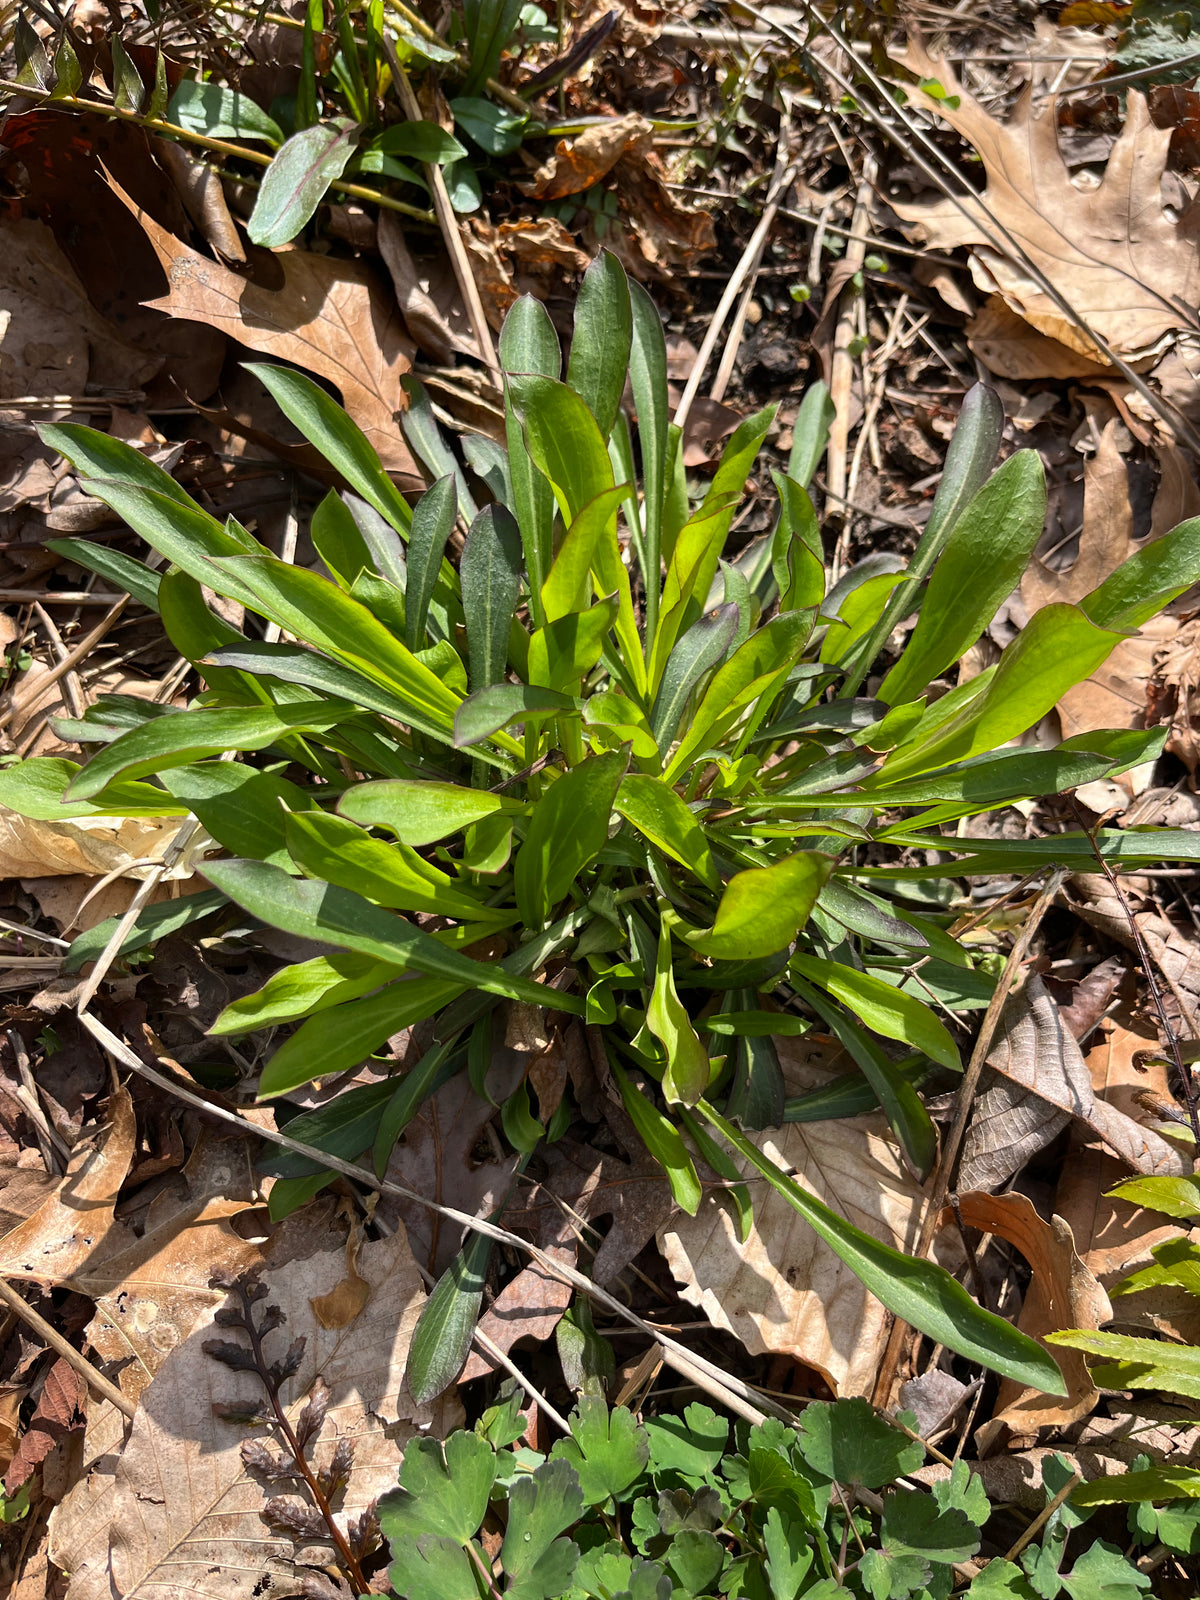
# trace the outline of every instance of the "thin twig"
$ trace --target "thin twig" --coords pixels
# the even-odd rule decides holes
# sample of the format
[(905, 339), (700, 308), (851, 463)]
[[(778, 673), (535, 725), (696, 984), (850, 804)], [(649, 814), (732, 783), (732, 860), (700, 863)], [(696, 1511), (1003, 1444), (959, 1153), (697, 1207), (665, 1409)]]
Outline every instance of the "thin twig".
[[(126, 594), (112, 600), (111, 596), (71, 596), (78, 603), (111, 603), (109, 611), (84, 639), (37, 681), (39, 693), (73, 670), (108, 633), (129, 602), (130, 596)], [(9, 704), (0, 714), (0, 728), (6, 727), (16, 713), (16, 701), (11, 699)], [(65, 596), (48, 594), (40, 596), (40, 600), (65, 598)]]
[[(440, 165), (426, 162), (424, 170), (433, 200), (436, 214), (472, 326), (481, 359), (498, 382), (502, 382), (496, 350), (478, 289)], [(421, 108), (390, 38), (384, 31), (382, 41), (406, 117), (415, 123), (422, 120)]]
[(1084, 1482), (1083, 1476), (1076, 1471), (1038, 1516), (1022, 1534), (1006, 1554), (1005, 1559), (1010, 1562), (1015, 1562), (1018, 1556), (1046, 1524), (1054, 1513), (1064, 1504), (1076, 1487)]
[[(966, 1128), (973, 1112), (975, 1096), (999, 1020), (1027, 952), (1067, 873), (1056, 868), (1033, 906), (1014, 943), (987, 1010), (957, 1096), (955, 1120), (944, 1141), (914, 1256), (918, 1259), (926, 1257), (938, 1228)], [(909, 1324), (897, 1319), (893, 1324), (874, 1390), (875, 1405), (887, 1407)]]
[(0, 1277), (0, 1300), (32, 1329), (76, 1371), (96, 1394), (109, 1401), (126, 1417), (132, 1419), (136, 1413), (136, 1404), (108, 1379), (104, 1376), (48, 1322), (26, 1302), (8, 1282)]

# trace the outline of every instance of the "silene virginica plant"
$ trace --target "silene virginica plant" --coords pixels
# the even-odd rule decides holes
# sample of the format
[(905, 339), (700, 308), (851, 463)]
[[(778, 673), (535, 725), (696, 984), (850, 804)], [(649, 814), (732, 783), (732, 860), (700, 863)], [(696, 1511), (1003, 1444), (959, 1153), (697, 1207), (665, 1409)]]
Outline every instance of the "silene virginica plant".
[[(277, 367), (251, 368), (350, 490), (320, 503), (310, 533), (328, 576), (283, 562), (231, 518), (222, 525), (132, 447), (80, 425), (44, 427), (43, 436), (167, 564), (161, 573), (105, 547), (61, 539), (52, 548), (124, 587), (151, 609), (207, 686), (186, 710), (106, 696), (69, 729), (93, 750), (85, 764), (31, 758), (0, 773), (0, 801), (33, 818), (191, 816), (213, 843), (202, 868), (210, 891), (143, 912), (123, 951), (224, 908), (337, 950), (287, 967), (218, 1018), (219, 1035), (292, 1026), (263, 1066), (258, 1093), (268, 1100), (358, 1065), (401, 1029), (424, 1023), (432, 1044), (413, 1068), (290, 1122), (294, 1136), (350, 1160), (369, 1149), (378, 1173), (421, 1102), (457, 1071), (484, 1090), (497, 1005), (512, 1000), (584, 1021), (637, 1130), (687, 1212), (701, 1202), (700, 1161), (745, 1227), (748, 1170), (779, 1191), (889, 1308), (940, 1343), (1020, 1381), (1062, 1393), (1062, 1377), (1046, 1350), (976, 1305), (951, 1276), (863, 1234), (764, 1157), (745, 1131), (880, 1106), (917, 1174), (931, 1172), (937, 1141), (919, 1084), (962, 1070), (955, 1040), (921, 996), (988, 987), (938, 913), (937, 880), (1092, 860), (1087, 836), (965, 845), (942, 835), (942, 824), (1123, 771), (1158, 754), (1165, 730), (1091, 732), (1050, 750), (1006, 748), (1200, 573), (1200, 518), (1146, 545), (1082, 601), (1040, 609), (993, 666), (937, 697), (929, 688), (980, 636), (1018, 581), (1043, 528), (1045, 488), (1037, 454), (1023, 449), (992, 473), (1003, 421), (999, 399), (982, 386), (967, 395), (928, 524), (910, 561), (873, 554), (828, 587), (819, 525), (807, 491), (831, 418), (822, 385), (803, 399), (772, 533), (727, 561), (722, 554), (774, 408), (741, 422), (699, 502), (692, 500), (668, 406), (664, 332), (651, 299), (606, 252), (584, 276), (566, 368), (548, 313), (531, 297), (515, 304), (502, 331), (507, 443), (466, 436), (466, 471), (445, 443), (415, 382), (404, 432), (434, 481), (410, 508), (348, 415), (307, 376)], [(817, 1023), (839, 1038), (862, 1080), (789, 1101), (773, 1040)], [(1104, 831), (1099, 846), (1122, 865), (1191, 856), (1196, 835)], [(570, 1098), (544, 1127), (523, 1084), (501, 1109), (505, 1135), (522, 1154), (566, 1131)], [(291, 1154), (274, 1163), (273, 1209), (282, 1215), (333, 1177)], [(242, 604), (252, 625), (242, 634), (208, 605), (204, 589)], [(478, 1281), (488, 1242), (473, 1235), (454, 1282)], [(102, 926), (71, 946), (69, 968), (96, 956), (112, 930)], [(886, 648), (898, 622), (917, 617), (898, 660)], [(257, 618), (273, 623), (286, 643), (255, 637)], [(458, 524), (467, 529), (456, 566), (446, 557)]]

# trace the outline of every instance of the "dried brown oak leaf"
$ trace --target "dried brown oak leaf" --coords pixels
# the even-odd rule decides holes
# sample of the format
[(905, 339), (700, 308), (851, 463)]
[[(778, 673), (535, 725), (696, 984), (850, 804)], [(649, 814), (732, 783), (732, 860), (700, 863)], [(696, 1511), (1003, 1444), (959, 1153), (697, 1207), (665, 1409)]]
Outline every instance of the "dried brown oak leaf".
[(1186, 1170), (1182, 1157), (1164, 1138), (1094, 1092), (1091, 1077), (1079, 1047), (1039, 977), (1030, 975), (1023, 990), (1007, 1000), (964, 1142), (959, 1182), (963, 1190), (996, 1190), (1074, 1119), (1084, 1124), (1132, 1170), (1153, 1175), (1179, 1175)]
[(18, 1448), (4, 1479), (4, 1492), (14, 1496), (56, 1447), (75, 1433), (82, 1433), (86, 1422), (87, 1386), (73, 1366), (63, 1358), (59, 1358), (50, 1369), (33, 1415), (21, 1438)]
[(110, 176), (110, 186), (138, 218), (167, 276), (168, 294), (145, 304), (170, 316), (209, 324), (243, 345), (271, 357), (286, 359), (336, 385), (346, 409), (403, 488), (420, 488), (424, 483), (398, 429), (397, 417), (407, 406), (399, 381), (410, 369), (414, 352), (393, 297), (384, 293), (368, 269), (357, 263), (298, 250), (280, 250), (272, 258), (282, 280), (279, 288), (267, 289), (188, 247), (136, 206)]
[(1012, 309), (1045, 334), (1086, 357), (1105, 360), (1089, 338), (1051, 300), (1003, 244), (1006, 232), (1078, 313), (1118, 353), (1130, 357), (1149, 351), (1174, 330), (1190, 325), (1190, 307), (1200, 301), (1200, 208), (1193, 203), (1176, 223), (1164, 209), (1160, 190), (1171, 134), (1152, 125), (1144, 96), (1130, 89), (1125, 126), (1110, 155), (1102, 182), (1094, 189), (1076, 186), (1060, 152), (1053, 105), (1044, 105), (1036, 116), (1027, 90), (1007, 123), (998, 122), (962, 87), (947, 61), (931, 58), (920, 38), (912, 36), (898, 61), (922, 79), (940, 82), (947, 98), (935, 99), (909, 87), (912, 103), (947, 122), (977, 149), (988, 179), (983, 196), (892, 204), (903, 220), (918, 225), (921, 240), (938, 249), (970, 247), (972, 274), (981, 288), (999, 292)]
[[(241, 1453), (246, 1427), (213, 1415), (213, 1402), (261, 1406), (264, 1392), (256, 1376), (217, 1363), (201, 1347), (213, 1332), (207, 1320), (171, 1354), (143, 1398), (120, 1458), (110, 1461), (111, 1477), (93, 1482), (85, 1514), (55, 1527), (54, 1559), (73, 1575), (66, 1600), (111, 1600), (111, 1595), (186, 1600), (201, 1592), (209, 1600), (264, 1600), (294, 1592), (304, 1565), (325, 1566), (328, 1545), (296, 1550), (290, 1537), (274, 1534), (260, 1516), (272, 1492), (247, 1469)], [(325, 1330), (313, 1316), (311, 1301), (333, 1291), (345, 1274), (345, 1251), (339, 1246), (263, 1273), (271, 1301), (283, 1309), (287, 1323), (267, 1337), (267, 1357), (274, 1360), (300, 1335), (306, 1342), (299, 1369), (281, 1393), (290, 1422), (296, 1426), (319, 1376), (330, 1389), (329, 1407), (311, 1456), (324, 1469), (339, 1439), (355, 1445), (349, 1482), (336, 1510), (340, 1521), (357, 1516), (394, 1481), (405, 1442), (419, 1430), (441, 1437), (463, 1419), (454, 1399), (420, 1407), (409, 1396), (403, 1377), (411, 1334), (425, 1299), (420, 1277), (402, 1232), (363, 1247), (358, 1268), (372, 1291), (362, 1314), (345, 1328)], [(70, 1541), (72, 1532), (87, 1536), (81, 1545)]]
[[(870, 1394), (877, 1373), (877, 1344), (887, 1322), (884, 1308), (785, 1200), (749, 1173), (755, 1225), (743, 1246), (728, 1211), (709, 1190), (695, 1217), (677, 1215), (658, 1237), (684, 1300), (700, 1309), (713, 1325), (733, 1332), (753, 1354), (784, 1354), (818, 1371), (838, 1396)], [(842, 1216), (880, 1241), (912, 1254), (928, 1199), (909, 1173), (882, 1115), (875, 1115), (791, 1125), (752, 1136), (761, 1151)], [(781, 1039), (778, 1048), (791, 1094), (829, 1082), (837, 1048)], [(952, 1230), (944, 1230), (934, 1245), (939, 1260), (953, 1268), (958, 1247)]]
[[(1070, 1226), (1057, 1214), (1047, 1223), (1025, 1195), (1014, 1193), (999, 1195), (974, 1193), (958, 1195), (957, 1210), (966, 1226), (1003, 1238), (1021, 1252), (1033, 1271), (1018, 1320), (1019, 1329), (1036, 1338), (1071, 1327), (1098, 1329), (1110, 1320), (1112, 1313), (1107, 1294), (1077, 1253)], [(1006, 1426), (1015, 1434), (1028, 1437), (1044, 1426), (1064, 1427), (1091, 1413), (1099, 1396), (1081, 1352), (1056, 1350), (1052, 1354), (1062, 1370), (1068, 1391), (1060, 1400), (1009, 1379), (1002, 1380), (991, 1428)]]

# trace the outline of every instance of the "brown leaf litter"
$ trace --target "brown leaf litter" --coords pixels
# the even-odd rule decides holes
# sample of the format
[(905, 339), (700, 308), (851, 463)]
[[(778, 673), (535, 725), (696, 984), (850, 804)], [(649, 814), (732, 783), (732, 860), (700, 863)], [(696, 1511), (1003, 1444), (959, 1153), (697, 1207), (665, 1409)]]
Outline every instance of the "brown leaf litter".
[(907, 91), (913, 104), (947, 122), (977, 150), (987, 176), (983, 196), (891, 203), (925, 243), (937, 249), (970, 248), (972, 275), (981, 288), (999, 293), (1010, 307), (1046, 336), (1102, 365), (1106, 358), (1003, 247), (1004, 229), (1083, 318), (1119, 355), (1136, 358), (1160, 351), (1171, 334), (1191, 324), (1186, 307), (1200, 301), (1200, 208), (1193, 203), (1176, 222), (1165, 211), (1159, 191), (1171, 135), (1152, 124), (1144, 96), (1130, 88), (1125, 126), (1110, 155), (1101, 184), (1093, 190), (1074, 183), (1060, 150), (1052, 100), (1034, 114), (1032, 89), (1026, 89), (1008, 123), (999, 123), (963, 88), (948, 61), (933, 58), (915, 33), (896, 59), (920, 78), (940, 82), (947, 98), (935, 99), (910, 86)]

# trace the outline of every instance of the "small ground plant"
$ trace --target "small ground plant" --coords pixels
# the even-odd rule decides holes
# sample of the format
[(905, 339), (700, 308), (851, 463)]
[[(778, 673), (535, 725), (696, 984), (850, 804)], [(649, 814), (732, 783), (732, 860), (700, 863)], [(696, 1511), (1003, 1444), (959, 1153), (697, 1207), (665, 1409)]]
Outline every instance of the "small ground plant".
[[(284, 412), (349, 487), (317, 507), (310, 536), (329, 576), (282, 561), (231, 518), (222, 525), (131, 446), (78, 425), (47, 427), (42, 435), (167, 564), (161, 573), (105, 547), (58, 540), (54, 548), (124, 586), (152, 610), (206, 685), (186, 709), (106, 696), (69, 729), (90, 751), (89, 760), (30, 759), (0, 774), (0, 801), (32, 817), (179, 816), (208, 834), (210, 893), (146, 911), (124, 941), (126, 955), (201, 916), (236, 912), (334, 949), (289, 967), (222, 1013), (216, 1033), (292, 1028), (262, 1067), (259, 1095), (274, 1098), (356, 1066), (402, 1029), (425, 1024), (430, 1048), (406, 1074), (351, 1091), (289, 1126), (295, 1137), (348, 1160), (369, 1150), (378, 1173), (421, 1102), (458, 1071), (486, 1095), (496, 1007), (507, 999), (586, 1023), (629, 1116), (684, 1209), (695, 1212), (710, 1171), (744, 1227), (751, 1202), (737, 1158), (779, 1191), (889, 1308), (945, 1346), (1032, 1385), (1061, 1393), (1062, 1377), (1044, 1349), (980, 1307), (944, 1271), (880, 1245), (777, 1169), (745, 1135), (815, 1109), (789, 1102), (773, 1039), (821, 1024), (836, 1035), (863, 1076), (855, 1110), (878, 1103), (922, 1178), (935, 1163), (936, 1133), (916, 1086), (930, 1071), (959, 1072), (957, 1041), (921, 995), (981, 979), (941, 916), (904, 900), (905, 883), (1092, 860), (1090, 836), (979, 845), (964, 861), (946, 862), (943, 823), (1123, 771), (1160, 751), (1165, 730), (1091, 732), (1051, 750), (1007, 748), (1200, 571), (1200, 518), (1146, 545), (1082, 601), (1042, 608), (992, 667), (944, 692), (941, 677), (981, 635), (1020, 577), (1043, 527), (1045, 490), (1038, 456), (1023, 449), (992, 473), (1003, 422), (998, 398), (982, 387), (968, 395), (927, 527), (910, 562), (873, 555), (829, 585), (809, 484), (825, 442), (830, 409), (819, 385), (801, 406), (772, 534), (726, 560), (726, 543), (774, 413), (769, 407), (737, 427), (707, 488), (693, 496), (669, 417), (664, 336), (657, 310), (611, 254), (599, 256), (581, 286), (567, 365), (544, 307), (526, 297), (504, 323), (507, 443), (469, 435), (459, 462), (415, 383), (403, 429), (433, 483), (410, 508), (354, 424), (324, 390), (294, 370), (254, 368)], [(570, 1098), (544, 1123), (523, 1083), (501, 1108), (505, 1136), (524, 1154), (566, 1131)], [(1124, 865), (1192, 855), (1196, 835), (1102, 832), (1098, 848)], [(319, 1163), (287, 1156), (271, 1198), (277, 1216), (331, 1180)], [(96, 956), (113, 930), (101, 927), (72, 946), (68, 969)], [(245, 632), (221, 619), (206, 589), (245, 607)], [(916, 614), (903, 653), (888, 653), (895, 626)]]
[[(963, 1461), (930, 1490), (904, 1480), (925, 1463), (924, 1444), (876, 1414), (864, 1399), (809, 1404), (794, 1429), (779, 1421), (730, 1424), (702, 1403), (638, 1422), (628, 1410), (585, 1397), (571, 1417), (571, 1435), (555, 1444), (548, 1459), (517, 1444), (525, 1424), (513, 1399), (492, 1408), (472, 1431), (408, 1445), (397, 1489), (380, 1501), (380, 1523), (391, 1545), (391, 1591), (405, 1600), (481, 1600), (502, 1595), (524, 1600), (671, 1600), (724, 1596), (739, 1600), (945, 1600), (953, 1593), (979, 1600), (1140, 1600), (1151, 1582), (1114, 1544), (1077, 1533), (1090, 1514), (1060, 1507), (1015, 1561), (997, 1556), (971, 1577), (993, 1510), (981, 1481)], [(1048, 1456), (1044, 1467), (1047, 1503), (1072, 1475), (1067, 1461)]]

